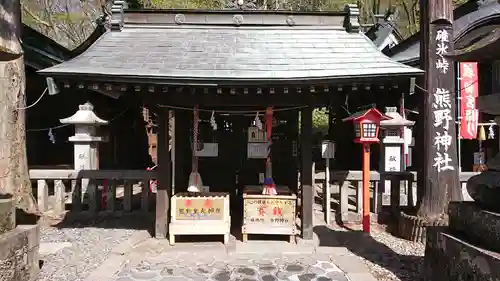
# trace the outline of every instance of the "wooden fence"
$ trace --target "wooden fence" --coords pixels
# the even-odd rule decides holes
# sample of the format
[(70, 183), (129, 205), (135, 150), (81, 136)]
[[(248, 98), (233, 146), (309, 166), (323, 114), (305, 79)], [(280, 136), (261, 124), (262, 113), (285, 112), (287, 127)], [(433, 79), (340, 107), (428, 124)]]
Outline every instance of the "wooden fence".
[[(326, 221), (330, 222), (331, 206), (331, 196), (338, 196), (338, 204), (337, 215), (340, 220), (345, 221), (356, 220), (360, 218), (362, 210), (361, 206), (363, 181), (362, 180), (362, 171), (354, 170), (348, 171), (330, 171), (331, 186), (329, 190), (326, 190), (326, 184), (323, 185), (323, 209)], [(401, 192), (406, 199), (407, 205), (412, 206), (416, 204), (415, 200), (416, 182), (417, 172), (409, 172), (401, 174), (391, 173), (382, 174), (375, 171), (370, 172), (371, 189), (372, 213), (379, 214), (382, 208), (382, 199), (384, 195), (390, 196), (390, 205), (394, 212), (399, 212), (401, 196)], [(461, 172), (460, 177), (461, 189), (465, 200), (471, 200), (465, 188), (467, 180), (478, 173), (474, 172)], [(354, 213), (349, 211), (349, 200), (354, 201), (355, 209)], [(386, 190), (388, 184), (390, 188)], [(381, 182), (381, 180), (390, 183)], [(354, 194), (354, 200), (351, 198)]]
[[(151, 180), (157, 180), (157, 175), (155, 171), (134, 170), (80, 170), (58, 169), (33, 169), (29, 171), (40, 212), (44, 213), (50, 211), (55, 214), (61, 214), (66, 211), (66, 205), (71, 205), (71, 211), (78, 212), (84, 211), (97, 212), (102, 211), (113, 212), (117, 211), (130, 212), (138, 210), (144, 212), (148, 212), (150, 207), (151, 192), (149, 184)], [(338, 206), (337, 213), (343, 221), (349, 221), (352, 214), (359, 215), (362, 211), (361, 207), (362, 193), (362, 171), (331, 171), (331, 189), (327, 190), (323, 186), (323, 207), (325, 215), (325, 219), (330, 220), (331, 208), (331, 195), (338, 196)], [(381, 174), (372, 170), (370, 178), (371, 184), (372, 212), (379, 213), (382, 205), (382, 196), (388, 193), (380, 180), (390, 181), (390, 191), (391, 208), (400, 208), (400, 193), (406, 196), (408, 205), (414, 205), (414, 186), (416, 186), (416, 172), (410, 172), (398, 176)], [(465, 200), (471, 200), (465, 190), (465, 183), (472, 176), (478, 174), (473, 172), (461, 172), (460, 179)], [(349, 200), (354, 201), (355, 211), (351, 212), (349, 208)]]
[[(72, 211), (79, 212), (85, 210), (92, 212), (106, 211), (111, 212), (119, 210), (126, 212), (131, 212), (136, 210), (135, 206), (140, 205), (138, 209), (144, 212), (149, 212), (151, 192), (149, 185), (150, 180), (157, 179), (155, 171), (132, 170), (71, 170), (63, 169), (59, 170), (49, 169), (31, 169), (29, 172), (34, 192), (36, 196), (39, 209), (42, 213), (50, 211), (56, 214), (62, 214), (66, 209), (66, 204), (70, 204)], [(139, 204), (135, 204), (134, 197), (140, 197)]]

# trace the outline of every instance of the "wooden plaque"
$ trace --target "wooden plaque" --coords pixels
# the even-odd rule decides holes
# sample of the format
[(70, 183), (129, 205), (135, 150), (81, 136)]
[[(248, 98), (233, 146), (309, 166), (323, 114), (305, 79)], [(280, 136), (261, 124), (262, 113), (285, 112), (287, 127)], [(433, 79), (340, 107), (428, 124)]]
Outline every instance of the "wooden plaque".
[(180, 198), (176, 198), (176, 220), (223, 220), (224, 216), (224, 197), (182, 197)]

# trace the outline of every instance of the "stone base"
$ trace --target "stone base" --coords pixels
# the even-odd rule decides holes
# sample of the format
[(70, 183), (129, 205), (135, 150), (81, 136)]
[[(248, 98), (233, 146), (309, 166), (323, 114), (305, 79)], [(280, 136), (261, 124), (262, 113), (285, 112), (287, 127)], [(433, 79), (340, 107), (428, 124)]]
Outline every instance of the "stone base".
[(16, 222), (14, 202), (11, 196), (9, 195), (4, 195), (0, 194), (0, 234), (2, 234), (14, 229), (16, 224)]
[(0, 235), (0, 280), (19, 281), (29, 281), (37, 279), (39, 271), (39, 235), (40, 230), (38, 225), (21, 225), (12, 230)]
[(498, 254), (481, 248), (464, 241), (463, 238), (448, 233), (448, 227), (428, 227), (427, 232), (424, 266), (424, 280), (429, 281), (460, 280), (474, 281), (495, 280), (500, 280), (500, 255)]
[(500, 252), (500, 214), (484, 210), (473, 202), (451, 202), (449, 206), (449, 225), (452, 232), (456, 231), (463, 234), (469, 242), (486, 248), (491, 250)]

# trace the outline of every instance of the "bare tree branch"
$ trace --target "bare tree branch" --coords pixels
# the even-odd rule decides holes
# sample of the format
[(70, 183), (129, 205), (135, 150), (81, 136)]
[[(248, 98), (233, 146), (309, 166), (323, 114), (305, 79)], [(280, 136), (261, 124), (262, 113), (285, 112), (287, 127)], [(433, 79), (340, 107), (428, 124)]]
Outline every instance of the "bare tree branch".
[(47, 27), (51, 27), (51, 25), (47, 22), (43, 20), (35, 14), (23, 3), (21, 3), (22, 8), (24, 12), (25, 12), (33, 19), (39, 24), (43, 25)]

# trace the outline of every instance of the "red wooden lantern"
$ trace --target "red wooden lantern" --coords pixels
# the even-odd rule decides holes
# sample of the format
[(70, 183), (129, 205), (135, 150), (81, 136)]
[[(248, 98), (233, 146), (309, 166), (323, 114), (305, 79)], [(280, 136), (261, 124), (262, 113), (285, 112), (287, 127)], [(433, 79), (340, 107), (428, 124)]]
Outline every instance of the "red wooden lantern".
[(362, 221), (363, 227), (363, 231), (370, 234), (370, 227), (371, 223), (370, 216), (370, 144), (379, 142), (378, 136), (380, 124), (380, 121), (387, 120), (392, 118), (383, 114), (375, 108), (374, 108), (358, 112), (342, 120), (345, 121), (350, 121), (354, 122), (356, 135), (354, 141), (363, 145), (363, 165), (362, 169), (363, 181), (363, 188), (362, 193), (363, 197), (362, 208), (363, 217)]
[(379, 111), (375, 107), (367, 110), (357, 112), (352, 115), (348, 117), (343, 119), (343, 121), (352, 121), (355, 127), (355, 133), (356, 133), (354, 141), (355, 142), (363, 144), (378, 143), (379, 141), (378, 136), (380, 125), (380, 121), (385, 120), (391, 119), (390, 117), (386, 116)]

